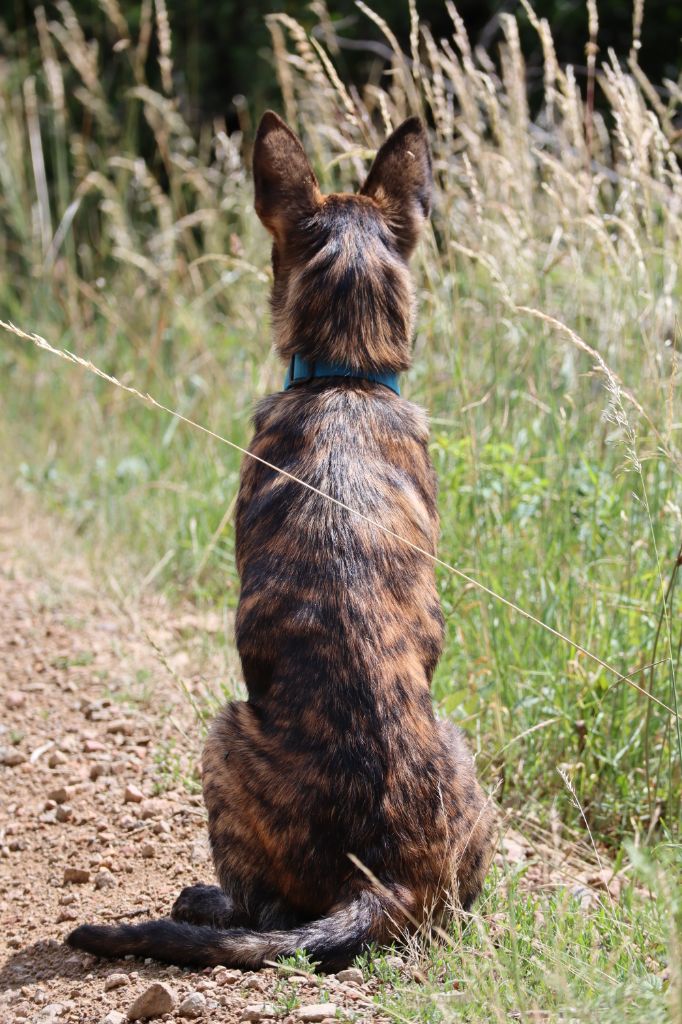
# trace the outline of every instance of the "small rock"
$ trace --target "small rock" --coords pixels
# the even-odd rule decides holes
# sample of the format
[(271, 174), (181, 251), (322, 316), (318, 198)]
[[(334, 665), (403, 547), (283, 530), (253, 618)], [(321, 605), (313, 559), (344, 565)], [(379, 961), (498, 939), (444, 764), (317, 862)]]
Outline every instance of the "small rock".
[(68, 792), (65, 786), (61, 786), (52, 790), (48, 795), (49, 800), (53, 801), (57, 804), (65, 804), (68, 799)]
[(134, 728), (133, 723), (124, 719), (116, 720), (110, 723), (106, 728), (106, 732), (110, 734), (115, 734), (132, 735)]
[(18, 750), (10, 748), (0, 748), (0, 763), (8, 767), (15, 767), (27, 762), (27, 757), (25, 754)]
[(165, 984), (158, 982), (154, 982), (136, 999), (129, 1009), (127, 1016), (131, 1021), (161, 1016), (172, 1011), (175, 1004), (175, 995)]
[(110, 974), (105, 978), (104, 985), (104, 991), (107, 991), (124, 986), (129, 984), (129, 976), (123, 973), (118, 972)]
[(215, 969), (214, 976), (215, 980), (218, 985), (234, 985), (240, 983), (243, 978), (243, 972), (238, 969), (227, 969), (220, 967)]
[(197, 983), (196, 987), (196, 991), (201, 992), (212, 992), (215, 988), (215, 982), (206, 978)]
[(56, 918), (56, 923), (60, 923), (69, 922), (77, 920), (79, 915), (75, 910), (67, 908), (63, 908), (58, 914)]
[(193, 844), (190, 853), (190, 860), (192, 864), (197, 864), (208, 861), (209, 857), (209, 848), (207, 842), (197, 842)]
[(206, 998), (200, 991), (192, 991), (181, 1003), (178, 1009), (179, 1016), (190, 1019), (194, 1019), (200, 1017), (204, 1012), (206, 1008)]
[(60, 751), (53, 751), (50, 755), (48, 759), (48, 764), (49, 768), (53, 769), (57, 767), (66, 763), (67, 759), (65, 755)]
[(359, 968), (352, 967), (341, 971), (336, 975), (339, 981), (355, 984), (363, 984), (364, 979), (362, 972)]
[(265, 991), (267, 986), (263, 979), (256, 975), (247, 978), (243, 985), (245, 989), (256, 991)]
[(148, 798), (142, 802), (140, 810), (140, 816), (141, 820), (148, 820), (160, 816), (164, 810), (168, 809), (169, 805), (168, 801), (158, 798)]
[(277, 1016), (276, 1008), (272, 1004), (266, 1003), (253, 1003), (246, 1006), (243, 1010), (241, 1016), (241, 1021), (258, 1021), (271, 1019)]
[(85, 753), (93, 753), (107, 750), (105, 745), (99, 741), (89, 739), (85, 739), (83, 743), (83, 749)]
[(102, 1019), (101, 1024), (124, 1024), (126, 1018), (124, 1014), (116, 1010), (112, 1010)]
[(97, 873), (94, 880), (95, 888), (99, 890), (106, 888), (112, 888), (116, 887), (116, 880), (114, 876), (110, 871), (103, 869)]
[(65, 867), (63, 878), (64, 883), (87, 883), (90, 879), (90, 874), (89, 870), (75, 867)]
[(394, 955), (389, 955), (384, 958), (384, 963), (392, 969), (397, 971), (401, 971), (405, 966), (404, 962), (401, 957)]
[(124, 793), (124, 803), (141, 803), (144, 799), (144, 795), (140, 789), (132, 783), (126, 786)]
[(147, 842), (143, 844), (140, 851), (143, 858), (150, 859), (155, 856), (155, 851), (154, 847), (152, 843)]
[(73, 808), (68, 804), (58, 804), (55, 812), (56, 820), (61, 823), (69, 822), (73, 817)]
[(38, 1015), (34, 1018), (35, 1024), (51, 1024), (58, 1019), (62, 1015), (64, 1008), (63, 1004), (59, 1003), (50, 1003), (45, 1006), (39, 1011)]
[(345, 998), (352, 1001), (358, 1000), (363, 998), (362, 993), (356, 988), (348, 984), (344, 984), (340, 990)]
[(26, 694), (18, 690), (10, 690), (6, 696), (5, 703), (7, 708), (12, 710), (20, 708), (25, 704), (26, 698)]
[(294, 1011), (297, 1019), (312, 1024), (317, 1024), (327, 1018), (331, 1018), (335, 1017), (337, 1010), (336, 1005), (331, 1003), (322, 1003), (303, 1006)]

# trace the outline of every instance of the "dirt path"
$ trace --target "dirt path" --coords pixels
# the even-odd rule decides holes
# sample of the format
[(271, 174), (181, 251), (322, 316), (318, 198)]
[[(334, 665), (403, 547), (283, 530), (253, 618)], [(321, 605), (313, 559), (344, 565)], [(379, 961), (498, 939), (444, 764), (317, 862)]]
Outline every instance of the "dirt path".
[[(188, 791), (180, 779), (192, 776), (198, 762), (200, 731), (189, 700), (172, 676), (180, 672), (191, 690), (213, 685), (226, 668), (205, 640), (222, 627), (213, 617), (168, 610), (158, 599), (136, 600), (124, 612), (78, 558), (76, 540), (18, 505), (16, 513), (0, 516), (0, 1022), (121, 1022), (137, 996), (158, 980), (171, 990), (175, 1009), (159, 1019), (218, 1021), (259, 1019), (251, 1004), (272, 1003), (271, 1014), (281, 1021), (302, 1020), (298, 1006), (330, 1000), (351, 1017), (372, 1019), (371, 993), (365, 986), (328, 978), (321, 993), (317, 982), (267, 971), (256, 974), (224, 971), (192, 972), (133, 961), (106, 963), (68, 949), (61, 941), (76, 922), (123, 919), (166, 913), (182, 885), (212, 880), (201, 797)], [(161, 664), (151, 641), (165, 654)]]

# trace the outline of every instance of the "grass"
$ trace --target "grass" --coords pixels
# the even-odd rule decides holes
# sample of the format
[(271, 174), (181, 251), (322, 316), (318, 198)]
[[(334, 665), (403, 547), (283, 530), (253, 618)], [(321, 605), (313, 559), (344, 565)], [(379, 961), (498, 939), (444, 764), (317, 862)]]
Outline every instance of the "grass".
[[(270, 18), (274, 64), (287, 116), (302, 134), (325, 188), (355, 187), (386, 130), (411, 111), (423, 112), (431, 127), (437, 195), (431, 230), (414, 260), (420, 306), (413, 364), (403, 392), (432, 413), (432, 454), (440, 478), (441, 557), (628, 677), (639, 690), (543, 628), (441, 566), (438, 575), (449, 635), (433, 686), (439, 712), (457, 719), (470, 734), (482, 773), (508, 820), (586, 840), (588, 827), (601, 857), (627, 873), (620, 901), (582, 906), (564, 883), (538, 888), (514, 868), (492, 878), (478, 915), (448, 947), (430, 946), (416, 955), (429, 984), (386, 982), (387, 1013), (409, 1019), (520, 1020), (675, 1020), (682, 1000), (679, 893), (682, 738), (674, 717), (640, 690), (676, 708), (681, 633), (676, 568), (680, 546), (679, 274), (682, 263), (682, 183), (675, 83), (648, 83), (635, 60), (609, 55), (590, 72), (597, 105), (585, 101), (572, 70), (557, 67), (549, 27), (522, 4), (539, 33), (544, 55), (543, 97), (529, 108), (515, 18), (503, 14), (499, 50), (474, 54), (454, 6), (451, 40), (434, 41), (414, 13), (411, 54), (399, 53), (387, 25), (375, 24), (393, 50), (389, 77), (374, 75), (360, 94), (338, 81), (330, 55), (285, 15)], [(268, 242), (253, 212), (248, 167), (250, 131), (228, 137), (218, 122), (193, 135), (173, 92), (168, 37), (163, 37), (161, 92), (148, 86), (150, 20), (132, 40), (109, 3), (110, 48), (98, 56), (83, 39), (68, 4), (61, 2), (52, 21), (38, 9), (33, 57), (13, 54), (0, 66), (0, 316), (63, 346), (236, 444), (248, 443), (253, 400), (280, 386), (282, 370), (269, 348), (267, 332)], [(10, 481), (71, 522), (100, 566), (119, 556), (133, 564), (140, 591), (155, 588), (228, 616), (238, 597), (231, 512), (238, 484), (239, 454), (95, 378), (7, 335), (0, 347), (0, 445)], [(164, 771), (173, 778), (177, 761), (169, 750)], [(365, 967), (381, 974), (381, 957)]]

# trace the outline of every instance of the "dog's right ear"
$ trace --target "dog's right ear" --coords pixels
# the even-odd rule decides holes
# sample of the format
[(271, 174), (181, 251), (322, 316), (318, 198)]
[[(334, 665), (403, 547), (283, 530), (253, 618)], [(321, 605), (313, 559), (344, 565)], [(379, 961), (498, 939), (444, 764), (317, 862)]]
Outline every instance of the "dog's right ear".
[(298, 138), (278, 115), (268, 110), (261, 119), (255, 141), (253, 155), (253, 171), (255, 187), (255, 209), (264, 226), (281, 242), (288, 229), (296, 225), (304, 217), (313, 212), (321, 197), (317, 180)]
[(360, 193), (371, 197), (377, 202), (394, 234), (404, 256), (409, 257), (417, 242), (421, 230), (430, 213), (432, 196), (432, 176), (431, 159), (427, 134), (423, 124), (417, 117), (411, 117), (402, 123), (383, 144), (379, 150)]

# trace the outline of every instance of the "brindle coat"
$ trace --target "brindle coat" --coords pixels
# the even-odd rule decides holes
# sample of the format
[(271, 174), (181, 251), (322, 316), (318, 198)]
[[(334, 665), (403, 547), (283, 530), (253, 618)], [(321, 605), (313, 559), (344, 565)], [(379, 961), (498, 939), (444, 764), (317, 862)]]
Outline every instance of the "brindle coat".
[[(381, 384), (364, 379), (332, 377), (312, 380), (262, 400), (257, 409), (252, 452), (341, 502), (340, 506), (249, 458), (244, 461), (237, 510), (237, 562), (242, 584), (235, 631), (249, 700), (227, 704), (214, 723), (203, 754), (203, 782), (214, 862), (220, 885), (185, 888), (173, 907), (172, 919), (133, 926), (82, 926), (69, 937), (70, 944), (105, 956), (137, 954), (181, 964), (259, 966), (266, 960), (302, 948), (329, 970), (347, 962), (370, 942), (388, 943), (404, 929), (441, 915), (454, 901), (467, 910), (480, 891), (491, 853), (491, 814), (460, 732), (434, 717), (429, 686), (443, 644), (443, 621), (431, 560), (341, 506), (348, 506), (428, 552), (435, 552), (438, 534), (435, 475), (427, 450), (427, 421), (423, 412)], [(273, 237), (273, 321), (276, 347), (286, 360), (294, 354), (341, 363), (357, 372), (406, 370), (410, 363), (413, 299), (407, 262), (431, 205), (431, 166), (426, 134), (416, 117), (404, 122), (383, 145), (359, 195), (322, 195), (299, 140), (275, 114), (264, 114), (254, 149), (256, 210)]]

